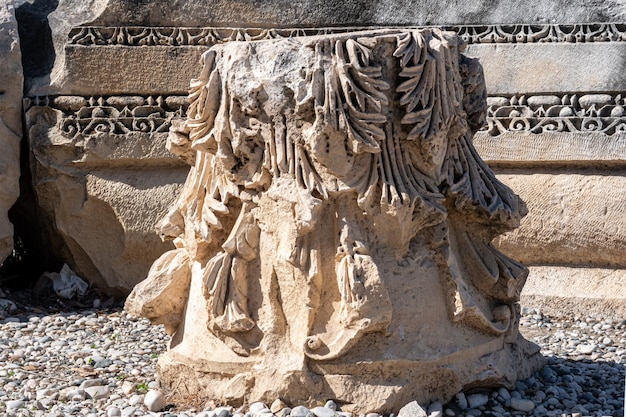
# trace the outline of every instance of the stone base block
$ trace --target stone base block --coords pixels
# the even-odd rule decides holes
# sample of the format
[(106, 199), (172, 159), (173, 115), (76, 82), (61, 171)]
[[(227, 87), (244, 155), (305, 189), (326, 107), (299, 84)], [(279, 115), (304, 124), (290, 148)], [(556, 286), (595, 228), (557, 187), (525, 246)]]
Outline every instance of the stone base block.
[[(343, 410), (355, 413), (372, 412), (386, 413), (397, 412), (403, 405), (415, 400), (422, 404), (432, 401), (448, 402), (456, 393), (468, 388), (503, 386), (513, 388), (515, 379), (524, 379), (543, 366), (545, 360), (538, 352), (538, 347), (519, 336), (516, 345), (499, 340), (476, 347), (470, 352), (464, 351), (430, 361), (391, 360), (376, 362), (356, 362), (313, 366), (309, 371), (300, 369), (273, 376), (270, 381), (252, 362), (232, 363), (223, 362), (217, 357), (199, 361), (197, 357), (179, 354), (173, 349), (159, 358), (158, 371), (162, 387), (168, 391), (175, 391), (180, 398), (191, 397), (204, 400), (221, 400), (235, 406), (258, 400), (270, 402), (277, 398), (287, 399), (289, 405), (306, 405), (310, 407), (320, 405), (313, 398), (334, 399)], [(500, 373), (499, 369), (518, 370), (508, 374)], [(438, 393), (436, 397), (429, 396), (430, 392)]]
[(565, 172), (561, 173), (499, 174), (498, 178), (514, 190), (527, 204), (529, 213), (521, 222), (520, 228), (496, 239), (500, 250), (524, 263), (531, 265), (552, 265), (608, 267), (626, 268), (626, 202), (623, 191), (626, 187), (626, 177), (619, 175), (587, 175)]
[(566, 315), (572, 317), (578, 316), (597, 315), (618, 320), (626, 319), (626, 269), (614, 269), (554, 266), (537, 266), (530, 268), (529, 276), (521, 296), (522, 305), (541, 309), (544, 314), (559, 316)]

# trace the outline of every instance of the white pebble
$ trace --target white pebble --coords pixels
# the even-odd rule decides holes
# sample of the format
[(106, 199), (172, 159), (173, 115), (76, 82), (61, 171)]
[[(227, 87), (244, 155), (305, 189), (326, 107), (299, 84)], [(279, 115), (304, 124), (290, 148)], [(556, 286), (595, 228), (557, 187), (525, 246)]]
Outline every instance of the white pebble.
[(591, 354), (596, 349), (596, 345), (592, 344), (580, 344), (582, 345), (578, 345), (577, 350), (582, 354)]
[(488, 395), (478, 393), (476, 394), (472, 394), (467, 396), (467, 401), (469, 408), (477, 408), (481, 406), (485, 405), (488, 403), (489, 399)]
[(5, 405), (7, 410), (9, 411), (16, 410), (23, 407), (24, 406), (24, 402), (20, 400), (13, 400), (9, 401), (6, 401)]
[(398, 414), (398, 417), (425, 417), (428, 415), (425, 409), (420, 406), (417, 401), (412, 401), (401, 408)]
[(249, 412), (252, 414), (256, 414), (261, 410), (269, 408), (262, 402), (254, 402), (256, 403), (252, 403), (249, 408)]
[(144, 401), (144, 395), (140, 394), (135, 394), (137, 395), (132, 395), (128, 401), (128, 404), (132, 406), (136, 406), (142, 404)]
[(107, 410), (107, 417), (121, 417), (122, 415), (122, 414), (121, 410), (117, 407), (109, 407)]
[(88, 397), (95, 400), (107, 398), (109, 395), (109, 390), (108, 386), (91, 386), (86, 388), (85, 387), (84, 391)]
[(144, 400), (144, 404), (148, 409), (149, 411), (153, 412), (157, 412), (162, 410), (166, 405), (166, 401), (163, 395), (160, 391), (156, 390), (149, 390), (147, 394), (145, 395)]

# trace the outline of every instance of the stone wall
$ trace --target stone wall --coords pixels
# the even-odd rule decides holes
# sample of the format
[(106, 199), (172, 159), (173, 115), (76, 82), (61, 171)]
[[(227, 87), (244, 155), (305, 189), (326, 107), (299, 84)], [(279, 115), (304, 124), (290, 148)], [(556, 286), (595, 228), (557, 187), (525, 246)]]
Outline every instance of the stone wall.
[(479, 58), (484, 65), (490, 104), (487, 127), (475, 136), (476, 147), (500, 178), (527, 202), (529, 213), (517, 230), (496, 240), (501, 249), (530, 267), (530, 276), (521, 301), (553, 314), (584, 311), (620, 316), (626, 315), (626, 238), (624, 234), (626, 203), (623, 194), (626, 152), (625, 79), (622, 70), (626, 57), (625, 26), (618, 24), (571, 25), (553, 25), (544, 28), (528, 26), (515, 40), (499, 44), (470, 44), (468, 54)]
[(626, 204), (619, 194), (625, 173), (626, 147), (624, 106), (626, 41), (626, 6), (621, 1), (531, 2), (456, 2), (454, 7), (441, 8), (438, 2), (374, 1), (216, 1), (178, 1), (176, 9), (165, 1), (133, 2), (106, 0), (43, 0), (17, 6), (21, 26), (37, 29), (46, 41), (23, 38), (27, 136), (30, 144), (33, 181), (43, 215), (58, 254), (80, 273), (102, 287), (125, 293), (144, 277), (150, 264), (171, 245), (159, 241), (153, 227), (175, 198), (188, 168), (164, 149), (166, 132), (172, 120), (184, 116), (188, 81), (196, 75), (197, 61), (209, 45), (230, 40), (297, 36), (344, 31), (348, 27), (403, 25), (442, 25), (459, 32), (468, 44), (466, 54), (480, 59), (485, 71), (490, 106), (487, 127), (475, 136), (476, 147), (504, 181), (527, 201), (530, 211), (521, 228), (497, 241), (503, 250), (532, 267), (522, 301), (553, 310), (584, 305), (617, 315), (626, 314), (623, 220)]
[(18, 31), (12, 5), (0, 2), (0, 55), (2, 59), (0, 63), (0, 123), (0, 173), (0, 233), (0, 263), (11, 254), (13, 247), (13, 227), (8, 218), (8, 211), (18, 198), (19, 192), (19, 146), (22, 133), (22, 121), (20, 107), (22, 95), (23, 78)]

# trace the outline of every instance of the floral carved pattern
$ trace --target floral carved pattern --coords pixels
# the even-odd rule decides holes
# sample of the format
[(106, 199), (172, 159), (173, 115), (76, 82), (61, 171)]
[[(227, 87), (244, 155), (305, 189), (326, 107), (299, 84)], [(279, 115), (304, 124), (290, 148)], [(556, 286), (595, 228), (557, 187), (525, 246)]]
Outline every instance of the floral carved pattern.
[(26, 98), (24, 106), (26, 110), (33, 106), (41, 106), (50, 107), (61, 112), (58, 127), (64, 136), (71, 138), (75, 138), (79, 136), (87, 137), (100, 133), (117, 134), (122, 135), (132, 132), (153, 133), (169, 131), (172, 118), (181, 118), (185, 116), (187, 105), (187, 96), (150, 96), (146, 97), (138, 96), (100, 96), (96, 97), (68, 96), (45, 96)]
[[(547, 95), (489, 96), (486, 118), (487, 124), (480, 129), (493, 137), (506, 132), (525, 132), (536, 134), (555, 132), (593, 132), (611, 136), (626, 131), (626, 94), (584, 93), (568, 93), (557, 96)], [(88, 97), (76, 96), (45, 96), (26, 98), (25, 109), (34, 106), (47, 106), (62, 111), (59, 127), (66, 137), (73, 138), (78, 135), (89, 136), (102, 132), (121, 135), (130, 132), (166, 132), (171, 128), (171, 119), (184, 119), (187, 114), (188, 98), (184, 96), (161, 96), (153, 97), (131, 96)], [(413, 116), (407, 116), (404, 122), (408, 123)], [(409, 88), (410, 81), (402, 89)], [(408, 97), (409, 93), (398, 90)]]
[[(69, 45), (92, 46), (110, 46), (114, 45), (133, 46), (208, 46), (218, 43), (233, 41), (249, 41), (332, 34), (367, 29), (354, 27), (332, 28), (291, 28), (283, 29), (245, 28), (212, 28), (160, 27), (117, 27), (82, 26), (73, 28), (68, 35)], [(456, 32), (462, 40), (470, 44), (493, 43), (572, 43), (595, 42), (626, 42), (626, 23), (593, 23), (591, 24), (539, 24), (446, 26), (446, 30)]]

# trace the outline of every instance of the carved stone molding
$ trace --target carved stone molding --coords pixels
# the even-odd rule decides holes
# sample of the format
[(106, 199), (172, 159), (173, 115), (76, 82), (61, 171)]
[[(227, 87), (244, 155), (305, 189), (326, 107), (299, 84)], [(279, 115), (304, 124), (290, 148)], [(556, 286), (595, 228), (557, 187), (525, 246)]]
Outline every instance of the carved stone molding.
[(526, 132), (537, 134), (559, 132), (571, 132), (600, 133), (606, 135), (623, 134), (626, 130), (626, 94), (600, 94), (571, 93), (559, 95), (527, 95), (504, 97), (488, 97), (487, 124), (482, 130), (494, 137), (506, 132)]
[(88, 137), (98, 133), (125, 134), (132, 132), (154, 133), (159, 132), (167, 132), (173, 118), (181, 118), (185, 116), (188, 101), (186, 96), (134, 96), (49, 96), (26, 98), (24, 102), (25, 111), (34, 106), (52, 108), (61, 112), (57, 126), (64, 136), (71, 138), (79, 136)]
[(481, 25), (449, 27), (450, 30), (455, 30), (463, 40), (470, 44), (491, 43), (545, 43), (564, 42), (568, 43), (603, 42), (626, 42), (626, 23), (609, 23), (585, 24), (543, 24), (535, 25), (531, 24), (501, 25)]
[[(481, 128), (481, 132), (485, 132), (492, 136), (497, 136), (505, 132), (527, 132), (535, 134), (559, 132), (590, 132), (608, 135), (620, 134), (626, 131), (626, 93), (612, 94), (602, 94), (568, 93), (559, 95), (543, 95), (491, 96), (487, 98), (487, 125)], [(114, 134), (125, 134), (129, 132), (167, 132), (171, 125), (171, 119), (186, 117), (188, 102), (187, 96), (171, 95), (147, 96), (117, 96), (48, 96), (27, 98), (24, 102), (25, 109), (35, 106), (46, 106), (62, 111), (62, 116), (59, 120), (59, 128), (65, 136), (72, 138), (78, 135), (88, 136), (100, 132), (108, 132)]]
[[(94, 26), (73, 27), (68, 36), (68, 44), (87, 46), (204, 46), (231, 41), (247, 41), (342, 33), (366, 29), (353, 27), (331, 28), (289, 28), (285, 29), (208, 27), (200, 28), (178, 27), (151, 27), (129, 26), (112, 27)], [(543, 43), (564, 42), (568, 43), (591, 42), (626, 42), (626, 23), (602, 23), (604, 24), (542, 25), (519, 24), (515, 25), (485, 25), (447, 26), (446, 30), (455, 31), (467, 44), (496, 43)]]

